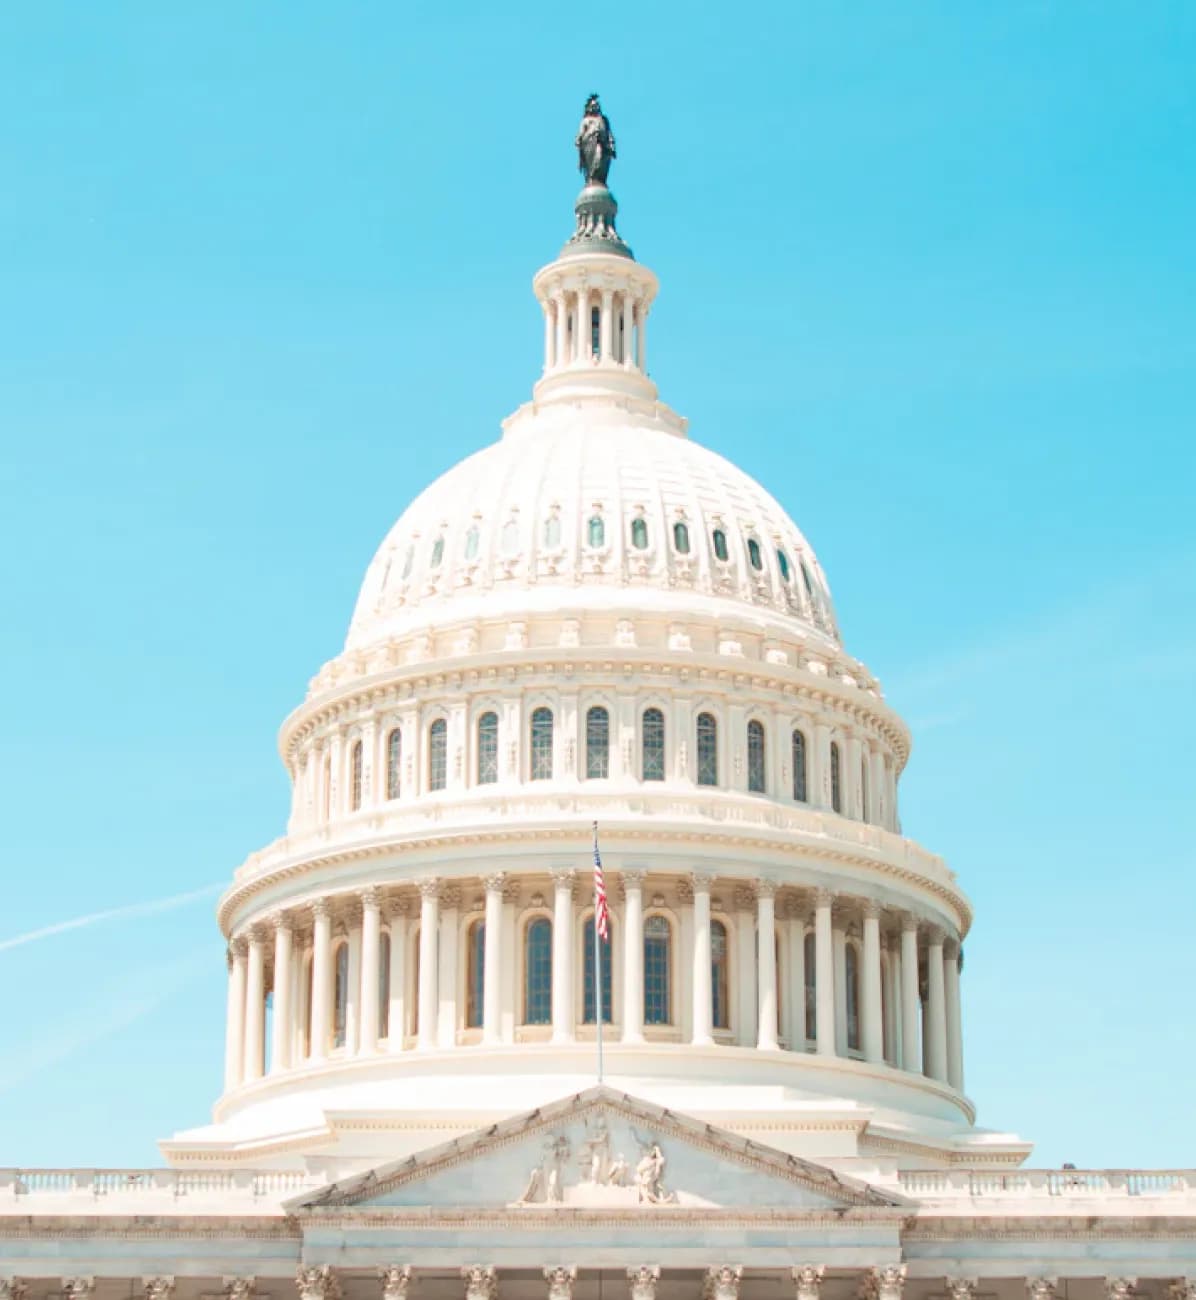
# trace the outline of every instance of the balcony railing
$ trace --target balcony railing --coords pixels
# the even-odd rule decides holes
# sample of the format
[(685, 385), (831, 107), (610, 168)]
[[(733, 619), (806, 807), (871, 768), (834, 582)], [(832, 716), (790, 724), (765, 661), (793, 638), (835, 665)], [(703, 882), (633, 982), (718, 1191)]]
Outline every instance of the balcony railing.
[(897, 1174), (901, 1190), (914, 1199), (932, 1201), (971, 1198), (1004, 1198), (1013, 1199), (1190, 1196), (1196, 1199), (1196, 1170), (1128, 1170), (1124, 1169), (1084, 1170), (1075, 1169), (994, 1171), (961, 1169), (957, 1170), (904, 1170)]
[(215, 1202), (265, 1207), (276, 1204), (306, 1188), (322, 1185), (326, 1180), (303, 1171), (128, 1169), (30, 1169), (0, 1168), (0, 1213), (35, 1201), (49, 1203), (55, 1201), (100, 1205), (129, 1200), (147, 1204)]

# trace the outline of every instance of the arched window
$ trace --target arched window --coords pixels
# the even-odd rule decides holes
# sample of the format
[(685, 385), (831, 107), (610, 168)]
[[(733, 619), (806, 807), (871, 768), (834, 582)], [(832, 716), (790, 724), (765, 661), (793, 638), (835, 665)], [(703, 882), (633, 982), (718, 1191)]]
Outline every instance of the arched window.
[(685, 522), (677, 521), (673, 527), (673, 540), (675, 550), (680, 554), (688, 554), (690, 550), (689, 530)]
[(791, 757), (793, 776), (793, 797), (795, 801), (807, 802), (806, 742), (804, 734), (799, 730), (795, 729), (792, 733), (791, 746)]
[(642, 779), (646, 781), (663, 781), (665, 777), (665, 724), (663, 712), (657, 708), (653, 707), (645, 710), (642, 717), (642, 733), (641, 737), (642, 757)]
[(447, 723), (445, 719), (436, 719), (429, 728), (428, 783), (430, 791), (445, 790), (447, 782)]
[(379, 936), (378, 967), (378, 1037), (384, 1039), (389, 1036), (391, 941), (389, 932), (384, 928)]
[(586, 779), (601, 779), (609, 776), (609, 713), (604, 707), (596, 706), (588, 710), (586, 716)]
[[(594, 972), (595, 941), (593, 913), (585, 921), (583, 928), (583, 1024), (596, 1024)], [(601, 987), (602, 1014), (603, 1023), (608, 1024), (613, 1022), (612, 997), (612, 967), (613, 925), (608, 921), (608, 939), (599, 941), (599, 961), (602, 982)]]
[(401, 576), (404, 580), (409, 578), (413, 567), (414, 555), (414, 545), (408, 547), (405, 557)]
[(860, 1050), (859, 983), (859, 962), (857, 948), (853, 943), (847, 943), (845, 954), (845, 994), (847, 1029), (847, 1046), (849, 1050)]
[(530, 780), (551, 779), (553, 775), (553, 715), (551, 710), (545, 707), (540, 707), (533, 712), (530, 720), (531, 762)]
[(468, 560), (474, 559), (477, 555), (479, 542), (479, 530), (478, 526), (475, 522), (469, 529), (466, 534), (464, 552), (464, 558)]
[(598, 307), (592, 307), (591, 312), (591, 351), (594, 358), (600, 357), (601, 335), (600, 312)]
[(712, 540), (715, 553), (717, 559), (722, 562), (727, 562), (729, 555), (725, 532), (721, 529), (715, 529), (712, 534)]
[(804, 960), (804, 985), (806, 1036), (807, 1040), (815, 1040), (817, 1036), (816, 957), (816, 935), (811, 931), (805, 935), (803, 946)]
[(860, 797), (861, 807), (860, 814), (862, 820), (868, 821), (868, 774), (866, 757), (862, 755), (860, 771)]
[(648, 532), (647, 523), (644, 518), (637, 516), (631, 522), (631, 544), (636, 549), (642, 550), (648, 548)]
[(342, 943), (337, 947), (334, 957), (333, 1041), (333, 1046), (336, 1048), (345, 1047), (347, 1040), (349, 979), (349, 948), (347, 943)]
[(445, 541), (443, 535), (438, 537), (434, 543), (431, 554), (430, 567), (434, 570), (440, 567), (443, 560)]
[(477, 723), (477, 781), (479, 785), (498, 782), (498, 716), (494, 711), (488, 711), (479, 717)]
[(396, 727), (389, 732), (386, 743), (387, 761), (386, 788), (388, 800), (399, 798), (401, 787), (402, 736), (400, 729)]
[(830, 744), (831, 792), (832, 810), (837, 813), (842, 812), (841, 785), (841, 771), (840, 750), (837, 741)]
[(712, 1021), (714, 1029), (730, 1029), (729, 972), (729, 956), (727, 931), (724, 923), (716, 920), (711, 923), (712, 1003)]
[(718, 786), (717, 722), (712, 714), (704, 712), (698, 715), (696, 726), (697, 740), (697, 785)]
[(589, 518), (587, 529), (589, 547), (595, 548), (604, 546), (605, 531), (604, 521), (601, 516), (596, 515)]
[(525, 975), (524, 1024), (550, 1024), (552, 1019), (552, 924), (548, 919), (541, 917), (530, 921), (525, 933)]
[(747, 544), (749, 559), (752, 568), (758, 571), (763, 568), (761, 550), (759, 543), (755, 538), (749, 538)]
[(548, 548), (555, 548), (559, 546), (561, 541), (561, 523), (558, 515), (552, 514), (544, 521), (544, 545)]
[(504, 554), (510, 556), (516, 554), (519, 548), (519, 533), (518, 520), (511, 518), (504, 524), (502, 535), (502, 547)]
[(363, 756), (363, 744), (361, 740), (356, 740), (352, 746), (350, 756), (350, 790), (351, 808), (354, 812), (360, 809), (362, 800)]
[(791, 573), (790, 565), (787, 554), (782, 548), (778, 547), (776, 552), (779, 569), (783, 580), (787, 583), (790, 581)]
[(645, 1025), (666, 1025), (671, 1023), (671, 925), (665, 916), (652, 915), (644, 923), (643, 956), (644, 998), (643, 1017)]
[(800, 570), (807, 599), (808, 599), (812, 606), (814, 602), (814, 592), (811, 577), (808, 569), (804, 562), (799, 562), (800, 566)]
[(466, 1006), (465, 1027), (476, 1028), (483, 1024), (485, 928), (484, 920), (476, 920), (468, 928), (466, 942)]
[(748, 775), (748, 787), (750, 792), (764, 793), (766, 788), (765, 730), (763, 724), (757, 720), (750, 720), (747, 727)]

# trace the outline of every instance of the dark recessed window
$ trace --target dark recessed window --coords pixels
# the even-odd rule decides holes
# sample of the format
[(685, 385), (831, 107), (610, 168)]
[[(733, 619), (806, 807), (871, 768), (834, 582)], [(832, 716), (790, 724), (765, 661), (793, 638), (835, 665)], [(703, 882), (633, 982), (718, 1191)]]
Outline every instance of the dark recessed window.
[(631, 541), (634, 548), (642, 550), (648, 547), (648, 530), (646, 521), (641, 516), (632, 520), (631, 529)]
[(750, 564), (752, 568), (759, 571), (763, 568), (761, 551), (759, 543), (755, 538), (749, 538), (747, 544)]
[(674, 549), (681, 554), (688, 554), (690, 550), (689, 532), (687, 525), (683, 522), (675, 522), (673, 529)]
[(715, 529), (712, 534), (712, 538), (715, 554), (718, 560), (725, 562), (728, 560), (728, 550), (725, 532), (720, 529)]

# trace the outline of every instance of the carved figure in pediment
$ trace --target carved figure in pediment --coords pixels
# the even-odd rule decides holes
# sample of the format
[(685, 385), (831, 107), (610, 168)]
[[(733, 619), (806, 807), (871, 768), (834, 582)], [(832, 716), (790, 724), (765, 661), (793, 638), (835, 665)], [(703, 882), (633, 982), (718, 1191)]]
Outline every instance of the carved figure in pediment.
[(609, 1164), (604, 1181), (607, 1186), (620, 1187), (625, 1186), (628, 1172), (628, 1163), (625, 1157), (620, 1152)]
[(636, 1166), (635, 1179), (639, 1202), (649, 1204), (668, 1204), (676, 1202), (676, 1196), (664, 1187), (664, 1173), (666, 1159), (658, 1142), (651, 1140), (646, 1141), (635, 1134), (636, 1139), (641, 1148), (641, 1157)]
[(604, 1117), (600, 1114), (592, 1121), (588, 1121), (586, 1127), (586, 1137), (579, 1154), (579, 1163), (582, 1182), (600, 1186), (604, 1182), (609, 1159), (609, 1134)]
[(564, 1135), (557, 1134), (550, 1137), (545, 1141), (540, 1163), (530, 1171), (528, 1182), (517, 1204), (563, 1203), (563, 1188), (562, 1167), (570, 1153), (570, 1144)]

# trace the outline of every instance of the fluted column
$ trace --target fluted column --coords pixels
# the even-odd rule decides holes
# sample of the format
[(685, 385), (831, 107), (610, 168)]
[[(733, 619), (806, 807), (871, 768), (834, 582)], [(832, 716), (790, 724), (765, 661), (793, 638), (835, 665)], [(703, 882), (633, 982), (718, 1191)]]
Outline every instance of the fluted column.
[(775, 881), (760, 878), (756, 883), (757, 917), (758, 1013), (757, 1048), (764, 1050), (778, 1049), (777, 980), (775, 921)]
[(862, 1017), (861, 1038), (864, 1055), (869, 1062), (883, 1062), (883, 1009), (879, 914), (879, 908), (875, 902), (870, 901), (865, 904), (863, 926)]
[(632, 328), (631, 301), (629, 293), (623, 292), (620, 299), (621, 326), (622, 365), (626, 370), (632, 367), (632, 350), (631, 346)]
[(545, 332), (544, 341), (544, 370), (546, 374), (553, 367), (554, 323), (554, 299), (549, 299), (543, 303)]
[(623, 1040), (626, 1044), (643, 1042), (643, 944), (642, 871), (625, 871), (622, 875), (625, 896), (624, 905)]
[(362, 914), (360, 977), (360, 997), (359, 1051), (365, 1056), (377, 1051), (380, 1014), (379, 962), (380, 958), (381, 898), (378, 889), (368, 888), (361, 894)]
[(600, 358), (602, 363), (609, 364), (612, 359), (613, 345), (613, 290), (606, 289), (601, 292), (600, 325)]
[(228, 951), (228, 965), (229, 971), (226, 1027), (225, 1091), (230, 1091), (241, 1083), (243, 1075), (247, 968), (247, 945), (243, 937), (231, 940)]
[(696, 1045), (710, 1045), (713, 1041), (713, 1009), (710, 888), (713, 878), (696, 872), (692, 877), (693, 901), (692, 1037), (691, 1041)]
[(903, 919), (901, 939), (901, 970), (902, 1068), (908, 1071), (920, 1073), (922, 1069), (922, 1051), (920, 1027), (920, 1009), (918, 943), (918, 927), (916, 918), (907, 914)]
[(272, 1040), (270, 1070), (272, 1074), (288, 1069), (291, 1064), (293, 1036), (292, 986), (293, 982), (293, 928), (289, 917), (284, 912), (274, 917), (274, 962)]
[(484, 878), (485, 900), (483, 981), (483, 1044), (493, 1046), (501, 1043), (501, 1011), (502, 947), (502, 911), (505, 874), (495, 873)]
[(788, 1035), (790, 1051), (805, 1052), (807, 1035), (806, 1014), (806, 996), (804, 910), (796, 898), (790, 897), (788, 906), (789, 971), (786, 984), (789, 1009), (788, 1024)]
[(929, 934), (928, 953), (928, 990), (926, 1031), (927, 1037), (927, 1062), (928, 1072), (931, 1077), (942, 1082), (947, 1082), (947, 1051), (945, 994), (943, 952), (943, 933), (937, 929), (932, 929)]
[(834, 967), (832, 917), (832, 896), (829, 890), (818, 890), (815, 896), (816, 1022), (816, 1049), (819, 1054), (832, 1056), (835, 1052), (835, 1022)]
[(311, 1032), (311, 1059), (321, 1060), (327, 1057), (331, 1028), (332, 978), (331, 955), (331, 917), (326, 900), (318, 900), (312, 905), (313, 921), (313, 934)]
[(576, 291), (577, 307), (577, 317), (574, 353), (575, 359), (579, 362), (587, 360), (591, 354), (590, 290), (585, 286), (581, 286)]
[(553, 364), (555, 369), (563, 368), (568, 363), (568, 313), (565, 295), (562, 291), (554, 295), (556, 337), (555, 350)]
[(553, 946), (552, 967), (552, 1042), (561, 1044), (573, 1042), (575, 1038), (574, 954), (574, 919), (573, 908), (575, 873), (571, 870), (560, 870), (554, 874)]
[(637, 367), (641, 372), (646, 374), (646, 329), (649, 312), (645, 301), (641, 300), (638, 309), (637, 349)]
[(963, 1061), (959, 963), (960, 959), (960, 945), (956, 942), (944, 951), (944, 989), (945, 995), (947, 1082), (958, 1091), (963, 1091)]
[(439, 912), (439, 882), (433, 878), (419, 881), (421, 899), (419, 947), (419, 984), (417, 1044), (420, 1049), (429, 1050), (436, 1046), (438, 1027), (438, 981), (437, 977)]
[(260, 1078), (264, 1070), (264, 962), (265, 956), (263, 935), (259, 927), (254, 927), (250, 934), (248, 945), (244, 1052), (243, 1057), (243, 1076), (246, 1082)]

